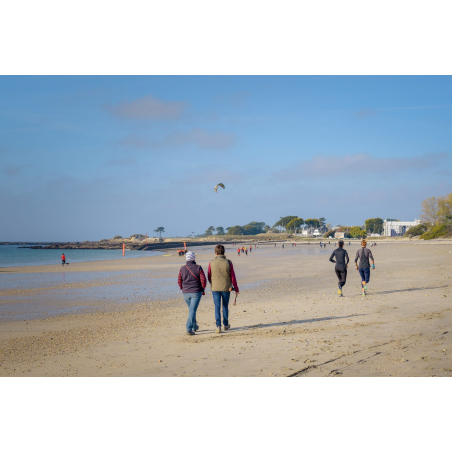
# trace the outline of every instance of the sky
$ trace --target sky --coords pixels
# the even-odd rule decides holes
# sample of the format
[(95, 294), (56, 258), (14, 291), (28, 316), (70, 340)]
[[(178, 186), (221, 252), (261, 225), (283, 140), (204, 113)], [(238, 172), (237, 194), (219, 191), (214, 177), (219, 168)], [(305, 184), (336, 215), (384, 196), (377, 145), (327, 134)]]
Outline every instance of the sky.
[[(184, 236), (203, 233), (208, 227), (244, 225), (252, 221), (265, 222), (271, 226), (282, 216), (295, 215), (305, 219), (324, 217), (333, 225), (363, 225), (367, 217), (395, 218), (407, 221), (419, 218), (422, 199), (452, 193), (452, 78), (448, 76), (0, 76), (0, 241), (73, 241), (96, 240), (139, 233), (155, 236), (153, 230), (162, 225), (166, 236)], [(214, 186), (220, 181), (227, 187), (215, 193)]]

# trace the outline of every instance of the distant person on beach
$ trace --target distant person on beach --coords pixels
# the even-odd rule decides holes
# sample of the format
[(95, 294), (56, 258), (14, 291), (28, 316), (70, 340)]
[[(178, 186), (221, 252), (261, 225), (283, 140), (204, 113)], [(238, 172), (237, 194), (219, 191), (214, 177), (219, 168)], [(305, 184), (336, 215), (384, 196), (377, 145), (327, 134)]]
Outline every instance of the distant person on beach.
[(284, 249), (284, 244), (282, 244), (282, 248)]
[[(372, 260), (372, 268), (375, 269), (375, 264), (373, 256), (371, 250), (367, 249), (367, 242), (364, 238), (361, 243), (361, 249), (358, 250), (356, 254), (355, 261), (356, 269), (358, 270), (361, 277), (361, 283), (363, 291), (363, 295), (366, 295), (367, 288), (370, 278), (370, 264), (369, 259)], [(360, 260), (359, 265), (358, 264), (358, 259)]]
[(66, 262), (66, 258), (64, 252), (61, 257), (62, 263), (63, 267), (64, 266)]
[(186, 330), (188, 335), (194, 335), (199, 328), (196, 319), (196, 312), (200, 302), (202, 295), (205, 295), (206, 279), (205, 275), (201, 266), (196, 264), (194, 252), (190, 251), (186, 253), (186, 265), (182, 266), (179, 272), (178, 279), (178, 283), (188, 307), (189, 311), (188, 317), (186, 325)]
[(343, 286), (346, 284), (347, 270), (349, 261), (349, 257), (347, 251), (343, 249), (344, 243), (341, 239), (338, 244), (339, 248), (335, 249), (331, 255), (329, 261), (335, 263), (335, 272), (337, 276), (338, 280), (338, 294), (343, 297), (342, 290)]
[(240, 248), (237, 248), (238, 255), (239, 257), (241, 252)]
[(245, 247), (245, 253), (247, 256), (248, 252), (247, 247)]
[(252, 246), (250, 246), (250, 254), (252, 251)]
[(229, 312), (228, 308), (231, 291), (235, 291), (238, 296), (239, 290), (232, 262), (226, 258), (224, 254), (225, 250), (223, 245), (217, 245), (215, 248), (215, 253), (216, 257), (209, 263), (208, 272), (208, 279), (211, 287), (215, 309), (216, 333), (221, 333), (221, 306), (223, 311), (223, 323), (225, 331), (230, 329), (229, 318)]

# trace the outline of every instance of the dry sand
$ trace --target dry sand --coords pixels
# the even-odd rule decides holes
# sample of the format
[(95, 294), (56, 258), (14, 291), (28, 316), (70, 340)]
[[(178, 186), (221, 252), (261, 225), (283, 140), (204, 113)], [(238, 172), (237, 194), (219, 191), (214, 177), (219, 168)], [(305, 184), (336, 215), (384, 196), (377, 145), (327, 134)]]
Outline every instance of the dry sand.
[[(452, 376), (452, 324), (451, 287), (452, 241), (421, 242), (398, 241), (382, 243), (372, 249), (376, 262), (376, 270), (371, 272), (368, 297), (362, 298), (358, 273), (351, 264), (343, 298), (338, 297), (334, 265), (328, 261), (333, 245), (321, 252), (316, 245), (310, 245), (313, 254), (303, 254), (308, 245), (277, 247), (266, 245), (246, 256), (237, 257), (231, 245), (226, 255), (233, 260), (241, 290), (236, 307), (230, 306), (231, 331), (215, 334), (214, 309), (210, 290), (202, 300), (198, 312), (199, 333), (194, 336), (185, 336), (187, 308), (182, 296), (169, 293), (164, 297), (151, 294), (129, 299), (130, 304), (116, 304), (108, 299), (94, 312), (15, 321), (3, 319), (0, 323), (0, 376), (411, 376)], [(97, 305), (88, 298), (108, 285), (112, 291), (132, 277), (128, 272), (140, 272), (150, 278), (172, 277), (176, 288), (178, 270), (185, 261), (176, 255), (125, 260), (74, 264), (64, 269), (65, 273), (82, 272), (90, 273), (110, 272), (108, 278), (75, 283), (80, 291), (89, 291), (84, 299), (64, 300), (69, 305)], [(26, 313), (30, 298), (44, 300), (52, 294), (71, 288), (63, 282), (50, 287), (0, 290), (0, 304), (17, 300), (17, 307)], [(3, 269), (11, 274), (45, 275), (62, 273), (61, 265)], [(206, 271), (214, 246), (197, 250), (197, 261)], [(345, 246), (353, 262), (358, 245)]]

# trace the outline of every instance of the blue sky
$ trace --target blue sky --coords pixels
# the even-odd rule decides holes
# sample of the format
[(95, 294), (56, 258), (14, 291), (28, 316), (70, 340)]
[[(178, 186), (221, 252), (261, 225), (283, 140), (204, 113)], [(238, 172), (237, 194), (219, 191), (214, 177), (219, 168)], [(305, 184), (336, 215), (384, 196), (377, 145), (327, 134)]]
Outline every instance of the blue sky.
[[(169, 236), (203, 233), (209, 225), (226, 227), (261, 220), (273, 226), (280, 216), (325, 217), (331, 224), (360, 225), (369, 217), (418, 219), (422, 198), (452, 193), (452, 77), (376, 76), (227, 76), (136, 76), (64, 76), (30, 77), (2, 76), (0, 83), (0, 241), (26, 240), (67, 241), (95, 240), (146, 232), (151, 235), (158, 226), (164, 226)], [(213, 187), (222, 181), (227, 187), (215, 194)]]

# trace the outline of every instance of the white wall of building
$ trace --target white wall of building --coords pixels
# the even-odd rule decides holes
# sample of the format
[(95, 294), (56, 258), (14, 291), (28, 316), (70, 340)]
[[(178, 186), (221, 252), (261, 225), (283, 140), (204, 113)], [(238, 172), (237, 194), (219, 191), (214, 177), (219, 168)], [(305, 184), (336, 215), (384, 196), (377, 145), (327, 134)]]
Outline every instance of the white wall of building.
[(420, 224), (420, 220), (415, 220), (411, 222), (407, 221), (385, 221), (383, 224), (383, 235), (386, 236), (394, 236), (392, 235), (398, 236), (402, 235), (410, 228), (419, 224)]

